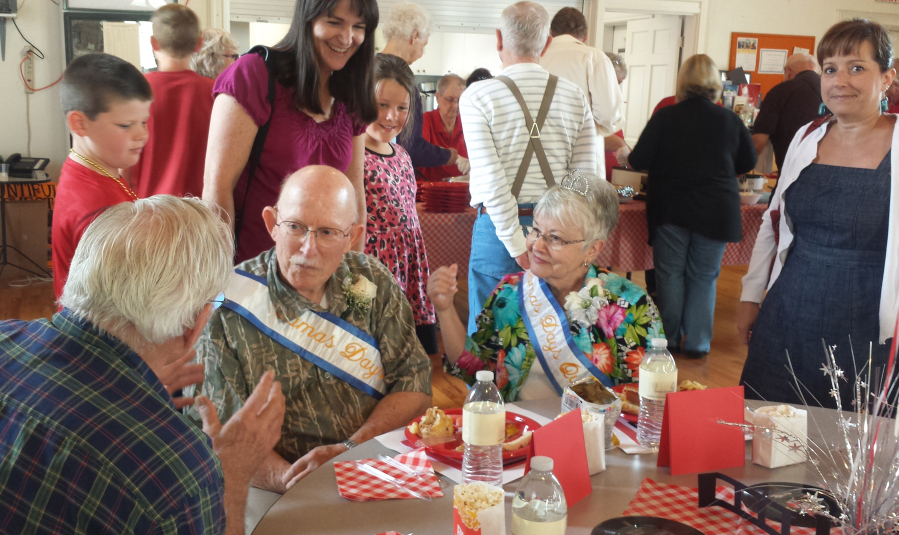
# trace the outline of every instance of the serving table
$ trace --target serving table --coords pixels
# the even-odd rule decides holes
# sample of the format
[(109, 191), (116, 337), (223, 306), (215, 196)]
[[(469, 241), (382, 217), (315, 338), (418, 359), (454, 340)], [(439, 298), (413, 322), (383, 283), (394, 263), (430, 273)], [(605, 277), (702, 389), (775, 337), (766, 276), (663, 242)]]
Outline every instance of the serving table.
[[(428, 502), (416, 499), (361, 502), (352, 502), (341, 498), (338, 494), (333, 462), (373, 458), (379, 454), (396, 455), (376, 440), (371, 440), (343, 454), (314, 471), (279, 498), (277, 494), (251, 489), (248, 503), (247, 532), (256, 535), (284, 535), (302, 533), (356, 535), (372, 535), (393, 530), (406, 534), (452, 534), (453, 514), (452, 485), (443, 486), (445, 496)], [(697, 475), (671, 476), (669, 468), (656, 468), (657, 454), (629, 455), (616, 448), (606, 452), (606, 470), (591, 477), (593, 493), (569, 508), (567, 535), (589, 535), (595, 526), (605, 520), (620, 516), (637, 493), (645, 477), (664, 483), (690, 487), (697, 487)], [(751, 463), (751, 442), (747, 442), (747, 462), (744, 466), (719, 471), (748, 485), (771, 481), (815, 484), (812, 466), (806, 463), (771, 470)], [(836, 430), (837, 415), (835, 410), (812, 408), (810, 416), (809, 440), (820, 441), (812, 417), (823, 428)], [(560, 412), (560, 397), (526, 402), (515, 402), (522, 408), (553, 419)], [(506, 526), (511, 526), (511, 501), (519, 480), (505, 485)], [(751, 407), (766, 404), (749, 401)], [(260, 513), (264, 515), (256, 526)], [(442, 481), (449, 482), (445, 477), (439, 476)]]
[[(429, 213), (419, 209), (419, 216), (431, 271), (441, 266), (457, 263), (461, 273), (466, 273), (469, 262), (472, 230), (477, 214), (473, 208), (461, 213)], [(648, 244), (648, 229), (646, 221), (646, 203), (639, 201), (620, 204), (619, 223), (608, 239), (596, 262), (601, 266), (610, 266), (618, 270), (628, 272), (644, 271), (653, 268), (652, 248)], [(721, 265), (748, 265), (756, 238), (767, 204), (741, 205), (743, 237), (741, 242), (727, 244)]]

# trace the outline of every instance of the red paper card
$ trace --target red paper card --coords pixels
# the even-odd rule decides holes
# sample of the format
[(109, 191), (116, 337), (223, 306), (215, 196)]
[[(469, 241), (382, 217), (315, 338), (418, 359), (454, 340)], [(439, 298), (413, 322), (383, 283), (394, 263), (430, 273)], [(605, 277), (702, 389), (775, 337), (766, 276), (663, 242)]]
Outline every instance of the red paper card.
[(568, 507), (570, 507), (591, 493), (592, 489), (588, 468), (581, 415), (579, 410), (575, 410), (534, 431), (529, 447), (525, 470), (525, 474), (530, 471), (530, 461), (533, 456), (546, 456), (553, 459), (553, 473), (562, 485)]
[(741, 423), (744, 419), (744, 390), (742, 386), (670, 393), (666, 398), (657, 467), (670, 467), (672, 475), (688, 474), (715, 471), (745, 464), (745, 445), (742, 428), (720, 424), (719, 420), (724, 422)]

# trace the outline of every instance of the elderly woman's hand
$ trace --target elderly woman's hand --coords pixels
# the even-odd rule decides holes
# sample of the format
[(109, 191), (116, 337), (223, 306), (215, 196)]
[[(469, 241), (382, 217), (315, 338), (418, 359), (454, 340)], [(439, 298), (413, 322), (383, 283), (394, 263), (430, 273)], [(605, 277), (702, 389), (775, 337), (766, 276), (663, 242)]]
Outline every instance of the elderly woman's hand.
[(437, 269), (430, 274), (427, 285), (427, 293), (438, 313), (447, 311), (453, 308), (453, 297), (458, 292), (457, 279), (457, 263), (448, 267), (444, 266)]

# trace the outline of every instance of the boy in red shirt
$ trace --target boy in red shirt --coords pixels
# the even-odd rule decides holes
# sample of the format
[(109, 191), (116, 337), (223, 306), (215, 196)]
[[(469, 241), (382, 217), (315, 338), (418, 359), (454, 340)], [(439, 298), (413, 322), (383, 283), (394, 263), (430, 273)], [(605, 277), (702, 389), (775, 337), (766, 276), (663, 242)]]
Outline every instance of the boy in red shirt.
[(153, 95), (151, 87), (139, 70), (129, 63), (115, 56), (100, 53), (81, 56), (70, 63), (64, 74), (61, 86), (61, 101), (73, 141), (69, 156), (63, 165), (57, 190), (52, 225), (52, 253), (55, 296), (60, 298), (76, 247), (87, 226), (108, 207), (123, 202), (132, 202), (138, 198), (131, 188), (129, 179), (119, 171), (135, 165), (148, 138), (147, 123)]
[(192, 195), (198, 197), (202, 195), (206, 147), (213, 102), (213, 80), (200, 75), (190, 69), (190, 56), (202, 47), (203, 42), (198, 17), (183, 4), (167, 4), (157, 10), (151, 18), (153, 33), (151, 43), (159, 70), (146, 75), (154, 93), (154, 101), (151, 107), (149, 124), (150, 138), (132, 175), (135, 192), (142, 198), (158, 194), (170, 194), (178, 196)]

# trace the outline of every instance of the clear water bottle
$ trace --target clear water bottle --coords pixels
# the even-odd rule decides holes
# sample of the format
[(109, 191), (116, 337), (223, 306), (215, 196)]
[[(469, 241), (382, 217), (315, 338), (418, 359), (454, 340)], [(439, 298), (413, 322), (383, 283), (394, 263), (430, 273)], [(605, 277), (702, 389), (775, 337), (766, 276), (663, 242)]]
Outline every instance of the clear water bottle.
[(637, 441), (642, 446), (655, 449), (659, 447), (666, 395), (677, 390), (677, 368), (673, 357), (667, 349), (667, 340), (662, 338), (653, 338), (641, 364), (639, 372), (639, 385), (640, 407), (637, 434)]
[(465, 484), (480, 482), (502, 487), (502, 444), (505, 438), (505, 408), (501, 394), (493, 382), (493, 372), (482, 370), (476, 373), (477, 382), (472, 386), (463, 406), (462, 437), (464, 444), (462, 479)]
[(512, 522), (511, 531), (512, 535), (565, 535), (567, 519), (567, 505), (563, 490), (558, 480), (552, 473), (553, 459), (548, 457), (533, 456), (530, 465), (531, 469), (518, 487), (512, 505)]

